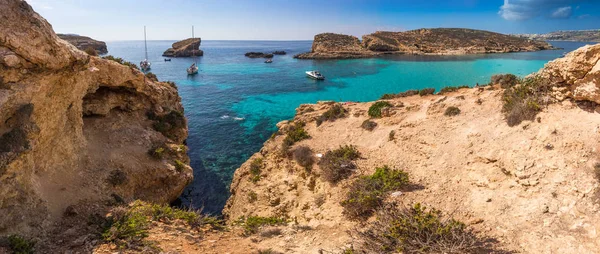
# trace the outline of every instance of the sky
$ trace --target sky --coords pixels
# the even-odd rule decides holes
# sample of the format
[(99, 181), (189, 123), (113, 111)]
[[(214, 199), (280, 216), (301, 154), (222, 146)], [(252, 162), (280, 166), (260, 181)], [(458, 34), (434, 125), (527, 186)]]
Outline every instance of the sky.
[(360, 36), (377, 31), (402, 31), (421, 28), (454, 27), (478, 29), (504, 33), (543, 33), (560, 30), (600, 29), (600, 0), (294, 0), (146, 0), (142, 1), (124, 0), (26, 0), (34, 9), (51, 23), (56, 33), (68, 33), (85, 35), (102, 41), (143, 40), (143, 26), (147, 26), (147, 40), (177, 40), (191, 37), (191, 26), (195, 25), (195, 35), (205, 40), (311, 40), (317, 33), (332, 32)]

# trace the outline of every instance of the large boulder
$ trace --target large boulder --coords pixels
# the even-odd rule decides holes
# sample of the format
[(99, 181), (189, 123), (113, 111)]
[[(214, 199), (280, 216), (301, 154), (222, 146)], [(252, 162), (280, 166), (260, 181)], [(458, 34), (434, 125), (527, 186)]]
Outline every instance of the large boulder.
[[(56, 36), (49, 23), (35, 12), (24, 0), (0, 0), (0, 92), (0, 235), (19, 234), (30, 236), (40, 236), (48, 232), (64, 232), (67, 218), (63, 216), (68, 210), (69, 219), (85, 221), (93, 214), (103, 212), (107, 206), (138, 199), (161, 203), (169, 203), (177, 198), (193, 177), (183, 143), (187, 136), (187, 126), (177, 89), (171, 84), (153, 81), (138, 70), (112, 61), (88, 55)], [(75, 224), (85, 228), (85, 223)], [(78, 211), (75, 217), (72, 211)]]
[(538, 74), (547, 79), (558, 88), (566, 88), (563, 92), (564, 97), (569, 97), (578, 100), (591, 101), (596, 103), (600, 103), (600, 44), (588, 45), (571, 52), (564, 57), (555, 60), (548, 63)]
[(172, 44), (172, 48), (167, 49), (163, 54), (163, 56), (168, 57), (184, 57), (201, 56), (203, 55), (203, 51), (199, 49), (201, 42), (201, 38), (189, 38), (184, 40), (176, 42)]
[(66, 34), (56, 34), (59, 38), (64, 40), (77, 47), (78, 49), (86, 51), (90, 48), (95, 50), (99, 54), (107, 54), (108, 50), (105, 42), (95, 40), (89, 37), (76, 35)]

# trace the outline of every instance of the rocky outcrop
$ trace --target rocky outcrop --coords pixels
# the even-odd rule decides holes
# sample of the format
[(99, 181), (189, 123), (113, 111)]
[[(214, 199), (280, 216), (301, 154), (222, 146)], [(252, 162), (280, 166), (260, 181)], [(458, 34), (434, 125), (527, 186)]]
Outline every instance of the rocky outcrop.
[(245, 52), (245, 56), (251, 58), (273, 58), (274, 54), (258, 52), (247, 52), (246, 54)]
[(271, 53), (274, 55), (286, 55), (287, 54), (286, 51), (275, 51)]
[(109, 53), (105, 42), (95, 40), (89, 37), (67, 34), (57, 34), (58, 38), (65, 40), (79, 49), (84, 51), (90, 48), (94, 49), (100, 55)]
[[(318, 249), (337, 250), (350, 245), (361, 248), (360, 235), (347, 233), (366, 226), (345, 217), (341, 203), (346, 197), (349, 185), (363, 176), (372, 174), (376, 168), (384, 165), (406, 171), (415, 188), (386, 195), (386, 201), (407, 204), (420, 203), (450, 213), (480, 235), (495, 239), (499, 247), (510, 252), (535, 253), (595, 253), (600, 246), (596, 233), (600, 227), (597, 195), (600, 189), (596, 175), (600, 164), (599, 146), (600, 104), (592, 105), (591, 110), (580, 107), (576, 100), (597, 101), (600, 50), (598, 45), (582, 48), (550, 63), (539, 72), (550, 81), (551, 90), (567, 88), (574, 94), (558, 103), (551, 103), (540, 112), (534, 121), (525, 121), (515, 127), (508, 126), (503, 112), (503, 91), (500, 85), (458, 89), (441, 95), (413, 96), (390, 99), (384, 118), (372, 119), (367, 113), (372, 103), (339, 103), (349, 113), (341, 119), (316, 123), (336, 103), (328, 102), (299, 106), (294, 120), (278, 123), (279, 131), (264, 146), (236, 171), (231, 186), (231, 196), (223, 212), (231, 223), (244, 216), (271, 216), (288, 218), (296, 224), (311, 228), (310, 233), (295, 229), (282, 230), (282, 237), (270, 239), (258, 236), (258, 244), (265, 248), (294, 253), (316, 253)], [(318, 161), (327, 151), (353, 144), (361, 154), (350, 177), (335, 184), (326, 181)], [(292, 154), (300, 145), (311, 149), (316, 163), (308, 169), (282, 151), (285, 146)], [(297, 142), (290, 147), (287, 135), (291, 125), (299, 122), (305, 123), (304, 129), (310, 138)], [(368, 131), (360, 127), (368, 118), (377, 124), (374, 130)], [(461, 112), (452, 117), (444, 115), (449, 107), (456, 107)], [(575, 96), (577, 89), (587, 92)]]
[(201, 42), (201, 38), (188, 38), (188, 39), (176, 42), (172, 44), (172, 48), (167, 49), (162, 56), (169, 57), (186, 57), (199, 56), (203, 56), (203, 51), (199, 49)]
[(187, 126), (177, 89), (171, 84), (153, 81), (137, 70), (112, 61), (90, 56), (57, 37), (48, 22), (36, 13), (24, 0), (0, 0), (0, 70), (0, 215), (0, 236), (16, 233), (32, 237), (51, 232), (61, 234), (70, 232), (73, 236), (67, 239), (75, 241), (82, 231), (57, 229), (69, 223), (64, 220), (80, 220), (79, 226), (85, 229), (90, 215), (102, 212), (104, 207), (136, 199), (167, 203), (177, 198), (193, 177), (183, 143), (187, 136)]
[(522, 34), (514, 35), (519, 37), (526, 38), (534, 40), (555, 41), (576, 41), (580, 42), (584, 41), (591, 42), (600, 42), (600, 28), (595, 30), (581, 30), (561, 31), (557, 31), (544, 34)]
[(561, 100), (568, 98), (572, 98), (578, 100), (589, 101), (600, 104), (600, 44), (588, 45), (569, 53), (565, 57), (549, 62), (538, 74), (549, 80), (550, 83), (555, 84), (553, 89), (555, 97)]
[(519, 52), (553, 49), (551, 45), (545, 42), (530, 40), (502, 34), (479, 30), (465, 29), (436, 28), (438, 29), (420, 29), (403, 32), (385, 32), (381, 31), (363, 36), (362, 44), (356, 37), (343, 35), (325, 34), (315, 36), (311, 53), (298, 54), (296, 58), (311, 58), (315, 59), (326, 58), (347, 58), (370, 57), (388, 54), (409, 54), (450, 55)]

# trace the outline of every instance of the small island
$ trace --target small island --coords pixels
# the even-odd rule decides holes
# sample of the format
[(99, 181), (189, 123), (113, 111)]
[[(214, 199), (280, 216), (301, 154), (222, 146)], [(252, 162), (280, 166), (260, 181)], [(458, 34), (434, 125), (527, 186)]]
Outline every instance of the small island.
[(72, 34), (57, 34), (58, 37), (68, 42), (76, 47), (80, 50), (86, 51), (90, 51), (90, 49), (94, 49), (96, 53), (101, 55), (108, 53), (107, 47), (105, 42), (101, 41), (95, 40), (89, 37)]
[(167, 49), (161, 56), (168, 57), (186, 57), (199, 56), (203, 56), (203, 51), (199, 49), (201, 42), (201, 38), (189, 38), (184, 40), (176, 42), (172, 44), (172, 48)]
[(470, 29), (454, 28), (437, 28), (435, 29), (420, 29), (403, 32), (389, 32), (379, 31), (362, 37), (362, 42), (354, 36), (330, 33), (318, 34), (314, 39), (311, 52), (299, 54), (293, 57), (300, 59), (333, 59), (364, 58), (390, 54), (437, 55), (455, 55), (516, 52), (525, 52), (554, 49), (549, 43), (486, 31)]
[(273, 58), (274, 54), (270, 53), (254, 52), (249, 52), (245, 53), (245, 56), (251, 58)]

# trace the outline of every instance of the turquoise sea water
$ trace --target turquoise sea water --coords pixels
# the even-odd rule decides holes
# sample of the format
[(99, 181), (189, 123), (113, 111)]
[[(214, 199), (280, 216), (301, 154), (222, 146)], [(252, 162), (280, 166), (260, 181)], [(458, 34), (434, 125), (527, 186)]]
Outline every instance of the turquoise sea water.
[[(251, 155), (259, 150), (275, 129), (275, 124), (279, 121), (292, 118), (296, 107), (303, 103), (313, 103), (319, 100), (354, 101), (370, 101), (378, 99), (383, 93), (396, 93), (410, 89), (432, 87), (438, 90), (445, 86), (470, 85), (487, 83), (492, 75), (500, 73), (511, 73), (523, 76), (540, 69), (547, 62), (585, 44), (574, 42), (552, 42), (556, 46), (565, 48), (561, 50), (521, 53), (462, 56), (399, 56), (370, 59), (340, 60), (298, 60), (291, 58), (294, 54), (310, 51), (312, 41), (203, 41), (201, 47), (204, 51), (204, 56), (198, 58), (199, 74), (192, 77), (186, 75), (186, 68), (194, 61), (189, 58), (173, 58), (171, 62), (163, 62), (162, 52), (169, 47), (172, 41), (149, 41), (148, 45), (152, 71), (162, 80), (173, 80), (178, 86), (189, 123), (189, 137), (187, 142), (195, 178), (183, 197), (182, 202), (204, 208), (204, 212), (219, 213), (228, 197), (228, 186), (234, 171)], [(143, 59), (143, 41), (108, 42), (109, 54), (137, 63)], [(269, 52), (284, 49), (289, 55), (275, 57), (272, 64), (263, 63), (264, 59), (251, 59), (244, 57), (244, 52), (255, 51)], [(326, 77), (326, 81), (316, 81), (306, 78), (304, 71), (319, 69)]]

